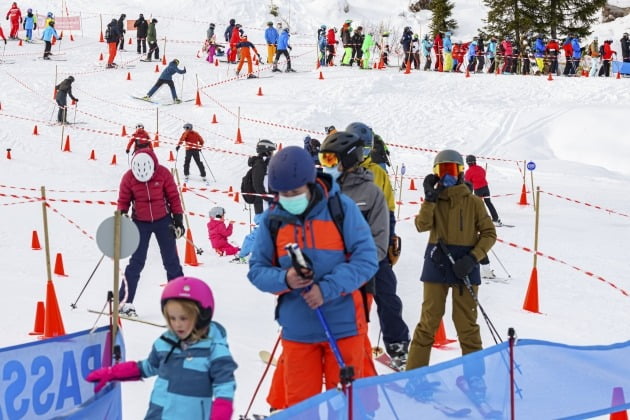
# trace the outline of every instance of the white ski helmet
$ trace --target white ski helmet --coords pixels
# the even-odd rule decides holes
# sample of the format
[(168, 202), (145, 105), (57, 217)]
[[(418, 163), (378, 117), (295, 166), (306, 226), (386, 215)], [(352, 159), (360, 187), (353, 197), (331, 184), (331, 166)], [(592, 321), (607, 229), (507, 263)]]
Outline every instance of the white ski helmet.
[(148, 153), (144, 153), (140, 152), (135, 154), (131, 162), (131, 168), (133, 176), (140, 182), (145, 182), (149, 181), (152, 177), (155, 171), (155, 163), (152, 157)]

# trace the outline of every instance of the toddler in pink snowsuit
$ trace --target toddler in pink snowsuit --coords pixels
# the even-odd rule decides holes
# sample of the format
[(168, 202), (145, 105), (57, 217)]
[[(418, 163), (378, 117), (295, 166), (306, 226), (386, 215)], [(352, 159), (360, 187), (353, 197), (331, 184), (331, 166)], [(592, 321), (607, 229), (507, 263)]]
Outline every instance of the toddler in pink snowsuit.
[(226, 227), (224, 221), (225, 209), (221, 207), (215, 207), (210, 210), (209, 215), (211, 219), (207, 224), (209, 237), (213, 249), (221, 256), (228, 255), (234, 255), (241, 249), (234, 246), (228, 242), (228, 237), (232, 235), (233, 231), (233, 225), (234, 221), (230, 221)]

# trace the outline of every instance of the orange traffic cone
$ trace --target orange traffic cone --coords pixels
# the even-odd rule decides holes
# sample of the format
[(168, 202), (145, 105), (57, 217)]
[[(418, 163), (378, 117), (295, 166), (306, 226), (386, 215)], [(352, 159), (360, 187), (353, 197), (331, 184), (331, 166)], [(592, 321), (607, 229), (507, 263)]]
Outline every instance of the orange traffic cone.
[(260, 86), (258, 90), (257, 96), (263, 96), (262, 89)]
[(124, 124), (122, 127), (121, 136), (127, 136), (126, 128)]
[(99, 56), (99, 61), (103, 61), (103, 56), (102, 51)]
[(23, 42), (22, 39), (19, 39), (18, 47), (19, 46), (23, 46)]
[(162, 60), (162, 65), (166, 65), (167, 64), (166, 60), (165, 55), (163, 55)]
[(30, 332), (29, 335), (44, 335), (45, 310), (44, 301), (38, 301), (36, 308), (36, 314), (34, 326), (33, 331)]
[(195, 104), (197, 106), (202, 106), (199, 90), (197, 90)]
[(466, 70), (465, 77), (468, 78), (470, 77), (470, 75), (468, 67), (466, 67)]
[(523, 305), (523, 309), (535, 313), (539, 313), (538, 288), (537, 269), (535, 266), (532, 270), (528, 287), (526, 294), (525, 300)]
[(196, 255), (196, 251), (193, 245), (193, 241), (192, 236), (190, 229), (186, 233), (186, 238), (185, 261), (184, 261), (186, 265), (195, 266), (199, 265)]
[(95, 152), (94, 149), (92, 149), (89, 157), (89, 160), (96, 160), (95, 156)]
[(11, 153), (11, 149), (9, 148), (5, 149), (7, 150), (6, 158), (9, 160), (13, 159), (12, 158)]
[(552, 73), (550, 72), (547, 79), (548, 81), (552, 81), (553, 80)]
[(38, 129), (37, 125), (35, 125), (33, 131), (33, 135), (38, 135)]
[(410, 74), (411, 70), (411, 60), (408, 59), (406, 63), (404, 74)]
[(320, 62), (318, 59), (316, 62), (316, 69), (319, 69), (320, 67)]
[(319, 73), (319, 77), (318, 80), (324, 80), (323, 74), (321, 70)]
[(41, 246), (39, 241), (37, 231), (35, 230), (33, 230), (32, 235), (32, 244), (31, 246), (33, 250), (41, 250)]
[(234, 202), (239, 203), (239, 193), (238, 191), (234, 193)]
[(621, 79), (620, 71), (619, 73), (618, 71), (616, 78), (617, 79)]
[(100, 33), (99, 42), (103, 43), (104, 41), (105, 43), (104, 39), (103, 32), (101, 31)]
[(168, 161), (175, 161), (175, 159), (172, 151), (169, 152), (169, 157)]
[(128, 40), (128, 45), (132, 45), (132, 39), (131, 36)]
[(373, 63), (373, 69), (377, 69), (377, 65), (378, 65), (376, 61)]
[(71, 152), (70, 145), (70, 139), (69, 135), (67, 135), (63, 150), (63, 152)]
[(417, 190), (415, 186), (414, 180), (413, 177), (410, 181), (409, 191), (410, 190)]
[(56, 253), (56, 258), (54, 270), (54, 274), (56, 274), (60, 276), (68, 276), (65, 274), (64, 267), (61, 253)]
[(240, 129), (239, 127), (237, 130), (237, 134), (235, 142), (235, 144), (241, 144), (243, 143), (241, 134)]
[(229, 186), (228, 191), (228, 197), (232, 197), (233, 195), (233, 187), (231, 186)]
[(160, 133), (156, 132), (153, 143), (152, 142), (153, 148), (158, 148), (160, 146), (159, 139), (159, 134)]
[(74, 41), (74, 38), (72, 34), (70, 34), (70, 41)]
[(127, 74), (127, 76), (126, 80), (131, 80), (131, 75), (129, 71)]
[[(612, 401), (611, 406), (613, 407), (618, 406), (625, 405), (625, 401), (624, 392), (622, 387), (614, 387), (613, 390)], [(609, 419), (612, 420), (628, 420), (628, 415), (626, 410), (622, 411), (611, 413)]]
[(65, 335), (65, 331), (56, 295), (52, 281), (48, 279), (47, 288), (45, 310), (44, 333), (44, 338), (48, 338)]
[(156, 64), (154, 72), (159, 73), (160, 69), (159, 71), (159, 67), (158, 64)]
[(110, 165), (117, 165), (117, 158), (116, 154), (114, 154), (111, 161)]
[(458, 341), (456, 340), (447, 338), (443, 321), (442, 319), (434, 337), (434, 341), (433, 346), (434, 347), (438, 348), (443, 347), (449, 344)]
[(212, 120), (211, 123), (214, 124), (218, 123), (216, 116), (216, 114), (213, 114)]
[(519, 205), (528, 205), (527, 199), (527, 195), (525, 183), (523, 183), (520, 198)]
[(216, 57), (214, 63), (215, 66), (219, 66), (219, 61)]

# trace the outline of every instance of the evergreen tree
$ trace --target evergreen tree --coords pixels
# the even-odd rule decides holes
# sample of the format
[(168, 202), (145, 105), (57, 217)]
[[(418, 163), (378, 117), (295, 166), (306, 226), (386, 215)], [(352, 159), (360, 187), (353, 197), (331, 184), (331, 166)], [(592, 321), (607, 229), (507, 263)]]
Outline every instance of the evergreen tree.
[(521, 38), (527, 38), (527, 34), (537, 29), (536, 20), (536, 11), (541, 9), (542, 5), (540, 0), (484, 0), (484, 4), (489, 8), (488, 16), (485, 20), (486, 24), (485, 32), (502, 37), (507, 35), (511, 35), (515, 37), (516, 45), (521, 45)]
[(439, 32), (443, 33), (448, 31), (452, 31), (458, 27), (456, 20), (451, 18), (453, 8), (454, 4), (448, 0), (433, 0), (430, 4), (430, 8), (432, 12), (432, 20), (429, 26), (432, 33), (435, 34)]
[(597, 14), (606, 3), (606, 0), (545, 0), (541, 9), (537, 17), (537, 20), (545, 30), (543, 33), (550, 33), (553, 38), (571, 33), (581, 37), (588, 36), (591, 32), (591, 25), (597, 21)]

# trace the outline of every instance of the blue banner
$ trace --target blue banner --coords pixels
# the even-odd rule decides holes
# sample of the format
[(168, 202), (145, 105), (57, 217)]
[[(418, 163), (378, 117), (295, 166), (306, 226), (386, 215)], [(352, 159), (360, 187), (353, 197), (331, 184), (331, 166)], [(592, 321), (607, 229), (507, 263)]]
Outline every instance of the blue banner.
[[(465, 417), (469, 419), (511, 419), (510, 357), (508, 343), (501, 344), (440, 364), (404, 372), (355, 380), (352, 385), (352, 398), (353, 418), (391, 419)], [(521, 419), (585, 419), (630, 409), (630, 341), (607, 346), (573, 346), (537, 340), (524, 339), (517, 341), (514, 350), (514, 417)], [(328, 419), (343, 420), (348, 418), (348, 399), (341, 391), (330, 390), (273, 415), (274, 420), (295, 419), (305, 420)], [(485, 381), (485, 397), (482, 403), (475, 403), (460, 386), (467, 373), (473, 372)]]
[[(87, 382), (85, 378), (89, 372), (102, 366), (109, 353), (109, 327), (105, 326), (92, 331), (88, 330), (53, 338), (0, 349), (0, 396), (0, 420), (31, 418), (52, 418), (75, 419), (83, 418), (100, 419), (122, 419), (120, 385), (110, 386), (96, 397), (94, 393), (94, 384)], [(122, 335), (118, 339), (122, 343)]]

